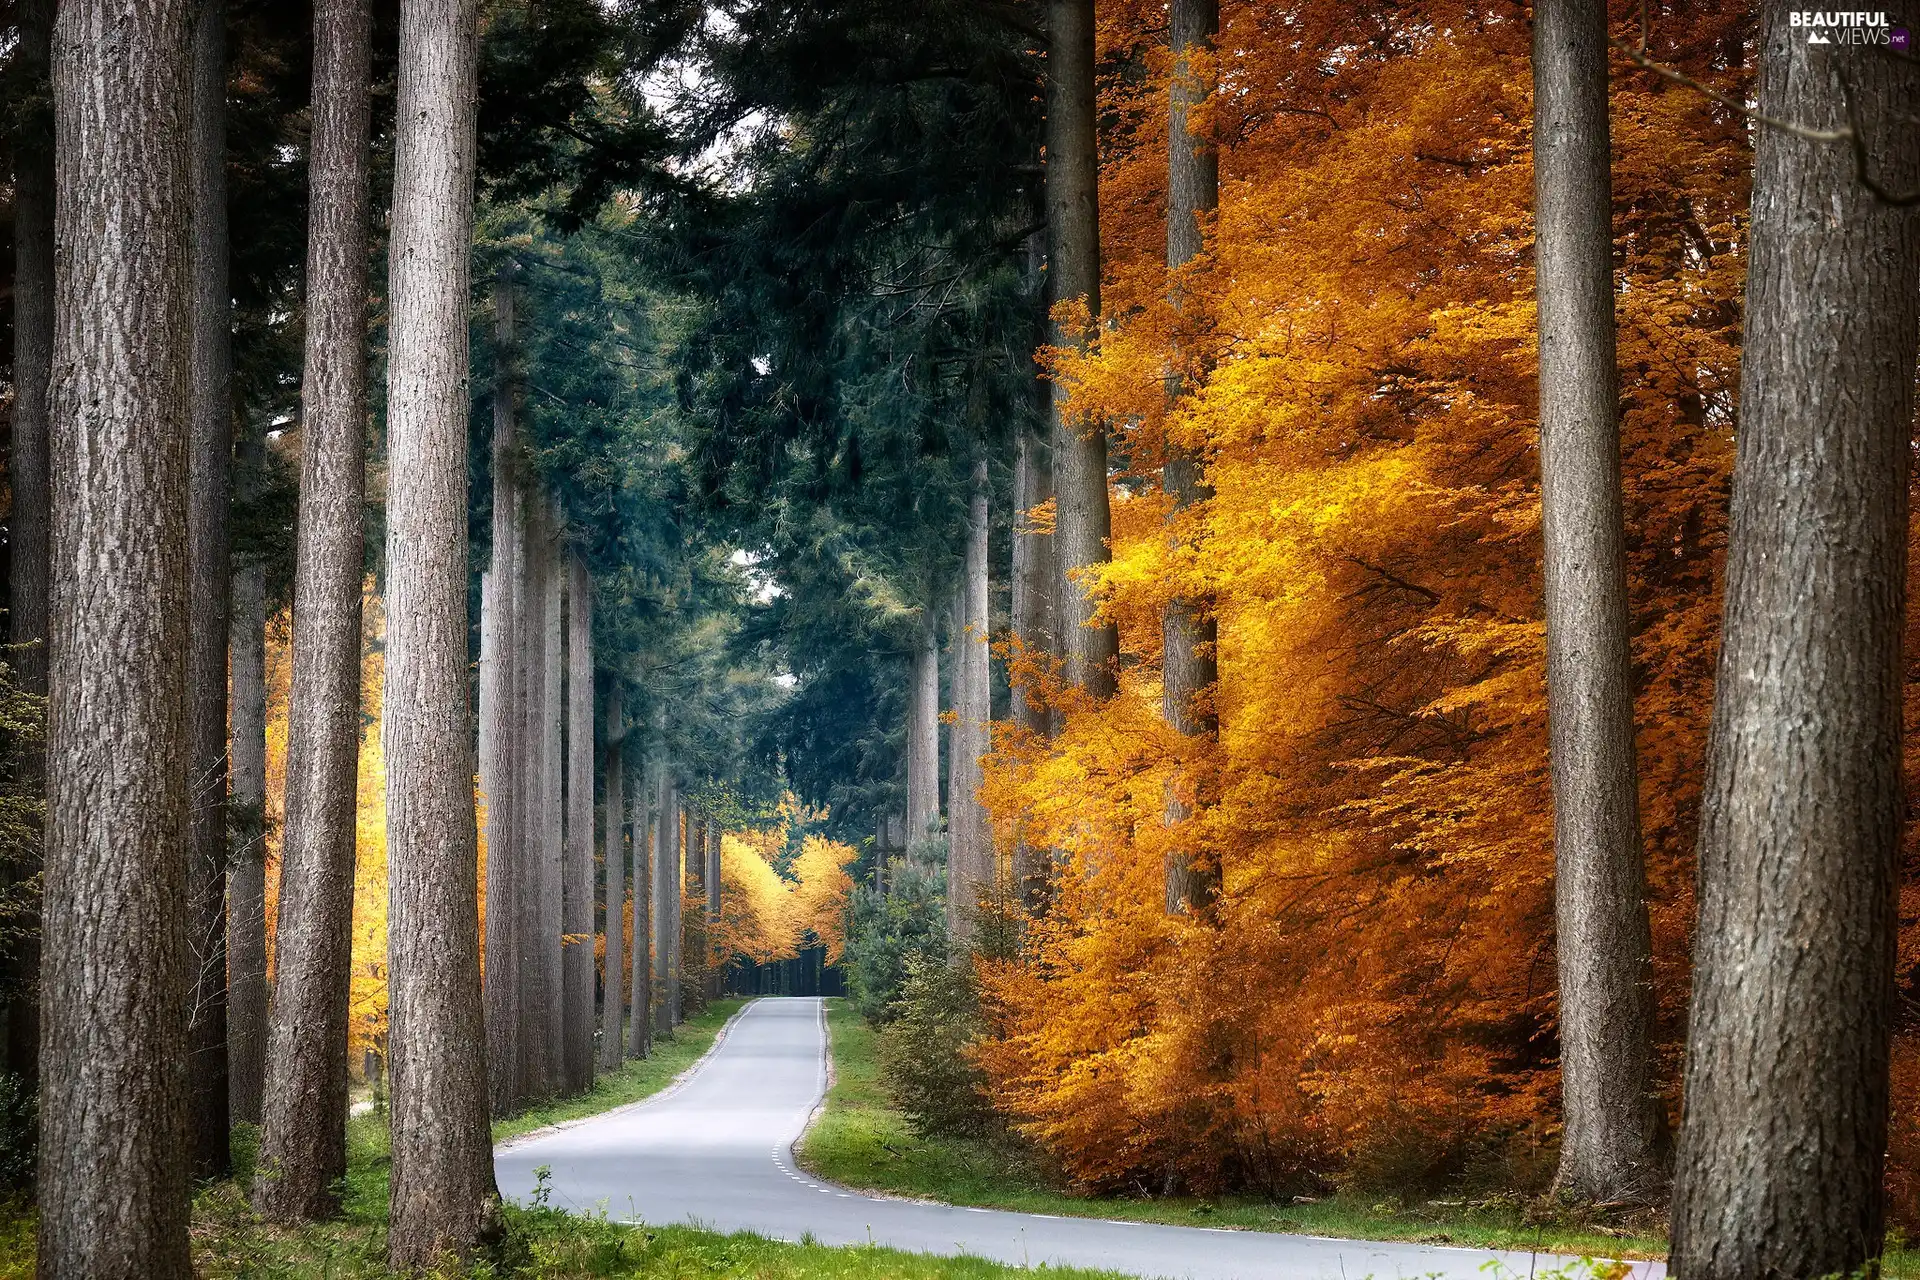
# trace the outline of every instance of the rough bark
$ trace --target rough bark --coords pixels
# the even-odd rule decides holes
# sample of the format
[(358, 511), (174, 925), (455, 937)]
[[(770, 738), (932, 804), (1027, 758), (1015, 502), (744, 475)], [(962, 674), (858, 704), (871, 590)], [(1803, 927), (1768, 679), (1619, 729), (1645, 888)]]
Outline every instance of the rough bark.
[(520, 838), (515, 939), (517, 951), (519, 1020), (516, 1038), (521, 1100), (545, 1098), (553, 1091), (554, 1067), (550, 1051), (557, 1013), (548, 999), (542, 949), (548, 937), (543, 912), (545, 865), (549, 855), (558, 856), (550, 841), (546, 790), (549, 716), (547, 668), (547, 634), (551, 564), (547, 500), (537, 487), (529, 482), (523, 505), (525, 536), (522, 553), (522, 579), (518, 597), (522, 726), (518, 766), (520, 795), (518, 819)]
[(371, 12), (368, 0), (322, 0), (316, 7), (301, 461), (282, 851), (273, 1001), (268, 1034), (266, 1105), (253, 1199), (257, 1211), (270, 1220), (286, 1222), (327, 1217), (338, 1207), (332, 1184), (346, 1173), (347, 1051), (360, 726), (370, 98)]
[(968, 528), (961, 586), (961, 624), (955, 640), (954, 745), (949, 804), (951, 848), (947, 914), (953, 953), (957, 958), (968, 954), (982, 897), (994, 891), (996, 866), (989, 815), (977, 794), (984, 779), (981, 760), (991, 748), (991, 692), (989, 666), (989, 482), (987, 464), (983, 458), (972, 467)]
[(523, 708), (519, 699), (521, 628), (517, 610), (524, 567), (521, 489), (516, 429), (518, 392), (511, 267), (503, 265), (493, 284), (495, 378), (493, 392), (491, 565), (483, 598), (480, 745), (481, 786), (487, 803), (485, 1006), (488, 1042), (490, 1106), (495, 1117), (511, 1113), (520, 1095), (518, 893), (524, 861), (520, 815), (524, 763)]
[(653, 876), (652, 871), (656, 826), (644, 773), (633, 799), (639, 810), (633, 829), (629, 987), (632, 1009), (628, 1027), (627, 1055), (636, 1058), (646, 1058), (650, 1054), (653, 1018), (652, 1003)]
[(662, 765), (659, 792), (659, 807), (653, 842), (651, 936), (654, 1032), (659, 1035), (671, 1036), (675, 1020), (673, 1005), (675, 935), (671, 898), (677, 895), (677, 871), (679, 859), (679, 820), (676, 790), (668, 766)]
[[(23, 692), (46, 694), (49, 570), (49, 396), (54, 338), (54, 183), (49, 83), (54, 0), (21, 0), (16, 9), (18, 42), (11, 71), (26, 86), (34, 109), (16, 131), (13, 203), (14, 273), (13, 313), (14, 333), (12, 436), (7, 465), (12, 504), (9, 526), (9, 642), (18, 647), (8, 657)], [(6, 961), (5, 1069), (19, 1076), (29, 1090), (37, 1082), (39, 947), (37, 919), (28, 918)], [(21, 784), (31, 792), (44, 781), (44, 758), (39, 745), (20, 744), (15, 758)], [(22, 877), (31, 876), (37, 868), (30, 864), (14, 869)]]
[[(705, 851), (707, 839), (707, 823), (705, 815), (694, 811), (688, 812), (683, 874), (684, 897), (687, 892), (705, 901)], [(704, 911), (699, 912), (691, 923), (684, 921), (684, 900), (682, 906), (682, 951), (683, 983), (697, 980), (700, 989), (704, 991), (707, 977), (705, 959), (706, 939)]]
[(229, 952), (229, 1097), (232, 1122), (258, 1125), (262, 1119), (268, 1004), (265, 891), (266, 708), (265, 669), (265, 587), (263, 566), (251, 560), (238, 563), (233, 577), (230, 628), (231, 699), (229, 750), (231, 764), (230, 805), (233, 845), (229, 869), (228, 916)]
[(582, 1092), (591, 1087), (594, 1074), (595, 933), (594, 814), (594, 694), (591, 589), (584, 561), (576, 554), (569, 558), (566, 813), (566, 836), (561, 923), (567, 940), (563, 957), (564, 1059), (566, 1084), (570, 1091)]
[(666, 873), (664, 888), (667, 917), (666, 948), (668, 964), (665, 991), (670, 1026), (676, 1027), (683, 1022), (682, 990), (685, 974), (685, 934), (683, 913), (687, 840), (685, 794), (676, 782), (673, 791), (673, 822), (668, 833)]
[[(1684, 1117), (1673, 1206), (1672, 1264), (1687, 1280), (1764, 1280), (1850, 1273), (1882, 1250), (1898, 872), (1901, 836), (1902, 638), (1916, 348), (1920, 341), (1920, 206), (1895, 207), (1862, 184), (1850, 147), (1757, 127), (1746, 335), (1726, 574), (1724, 619), (1698, 851), (1698, 911)], [(1811, 46), (1780, 0), (1763, 7), (1758, 110), (1814, 130), (1864, 126), (1870, 177), (1892, 192), (1920, 189), (1920, 131), (1898, 120), (1920, 96), (1920, 70), (1843, 44)]]
[(226, 197), (226, 5), (224, 0), (199, 0), (193, 30), (190, 140), (192, 201), (191, 422), (188, 489), (188, 599), (189, 607), (186, 771), (189, 791), (189, 942), (192, 971), (189, 1034), (189, 1136), (195, 1173), (203, 1178), (223, 1174), (230, 1165), (227, 1062), (227, 964), (226, 947), (228, 610), (231, 581), (229, 538), (231, 427), (231, 302)]
[(49, 667), (37, 1271), (45, 1280), (186, 1280), (192, 1273), (188, 1246), (187, 949), (186, 598), (190, 331), (189, 29), (187, 0), (162, 0), (131, 7), (100, 0), (64, 0), (53, 37), (58, 244), (49, 454), (51, 491)]
[(1664, 1188), (1661, 1121), (1653, 1088), (1651, 1053), (1651, 945), (1638, 815), (1618, 421), (1607, 104), (1608, 42), (1605, 0), (1542, 0), (1535, 9), (1534, 56), (1540, 415), (1549, 740), (1555, 823), (1556, 903), (1564, 1130), (1556, 1188), (1563, 1196), (1598, 1202), (1648, 1201)]
[(910, 847), (938, 834), (940, 817), (939, 804), (939, 685), (938, 652), (934, 630), (930, 618), (921, 625), (912, 659), (907, 728), (907, 840)]
[(565, 833), (564, 824), (565, 719), (564, 680), (567, 576), (560, 538), (562, 532), (557, 508), (549, 496), (543, 545), (545, 594), (541, 636), (543, 677), (541, 764), (542, 832), (537, 869), (538, 929), (531, 937), (531, 957), (541, 999), (541, 1030), (538, 1041), (546, 1093), (559, 1093), (565, 1090), (563, 942)]
[(389, 622), (384, 726), (389, 844), (392, 1133), (389, 1259), (395, 1270), (421, 1270), (447, 1256), (468, 1257), (498, 1212), (491, 1153), (475, 898), (477, 853), (467, 669), (467, 385), (469, 269), (474, 171), (477, 40), (475, 0), (405, 0), (402, 5), (390, 265), (387, 585)]
[(599, 1065), (608, 1071), (617, 1070), (623, 1058), (626, 949), (625, 908), (626, 807), (624, 769), (624, 702), (622, 684), (617, 678), (611, 682), (606, 710), (603, 803), (603, 849), (604, 879), (603, 908), (605, 939), (599, 1049)]
[[(1168, 780), (1164, 820), (1179, 833), (1166, 858), (1166, 910), (1206, 913), (1219, 892), (1220, 866), (1183, 827), (1208, 799), (1211, 745), (1219, 730), (1212, 700), (1217, 679), (1217, 628), (1211, 599), (1176, 596), (1168, 601), (1163, 613), (1163, 717), (1177, 733), (1200, 740), (1191, 752), (1194, 764)], [(1218, 204), (1218, 161), (1214, 147), (1191, 131), (1188, 117), (1213, 91), (1208, 65), (1219, 23), (1218, 0), (1173, 0), (1170, 10), (1173, 69), (1169, 93), (1169, 169), (1166, 256), (1175, 308), (1182, 308), (1178, 273), (1203, 252), (1202, 221)], [(1180, 555), (1179, 523), (1189, 509), (1211, 497), (1201, 456), (1170, 436), (1162, 474), (1163, 487), (1171, 499), (1169, 536), (1175, 556)], [(1192, 373), (1191, 357), (1177, 351), (1168, 383), (1169, 408), (1176, 406)]]
[[(1045, 192), (1050, 243), (1049, 276), (1052, 301), (1082, 304), (1087, 323), (1053, 321), (1053, 346), (1084, 350), (1100, 314), (1100, 260), (1097, 192), (1098, 162), (1095, 126), (1094, 0), (1048, 0), (1049, 21)], [(1056, 382), (1052, 389), (1052, 443), (1057, 516), (1054, 543), (1060, 575), (1058, 637), (1068, 684), (1100, 700), (1113, 694), (1118, 645), (1114, 623), (1094, 621), (1098, 606), (1084, 573), (1110, 558), (1111, 517), (1107, 473), (1107, 444), (1103, 426), (1067, 405), (1070, 387)]]

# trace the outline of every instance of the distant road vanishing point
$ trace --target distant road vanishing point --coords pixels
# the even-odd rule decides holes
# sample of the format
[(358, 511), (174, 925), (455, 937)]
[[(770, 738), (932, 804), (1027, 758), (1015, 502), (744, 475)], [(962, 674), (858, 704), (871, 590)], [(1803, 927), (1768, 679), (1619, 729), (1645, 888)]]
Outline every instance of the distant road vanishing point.
[[(743, 1009), (716, 1048), (677, 1088), (637, 1104), (511, 1141), (495, 1151), (501, 1192), (523, 1203), (531, 1199), (544, 1165), (551, 1205), (622, 1221), (689, 1225), (833, 1245), (877, 1245), (921, 1253), (976, 1256), (1014, 1265), (1048, 1264), (1106, 1269), (1139, 1276), (1208, 1280), (1426, 1280), (1462, 1280), (1586, 1273), (1570, 1259), (1547, 1255), (1025, 1214), (875, 1197), (820, 1182), (796, 1168), (791, 1151), (826, 1088), (826, 1035), (822, 1002), (813, 998), (763, 998)], [(1659, 1263), (1636, 1263), (1633, 1280), (1656, 1280), (1666, 1273)]]

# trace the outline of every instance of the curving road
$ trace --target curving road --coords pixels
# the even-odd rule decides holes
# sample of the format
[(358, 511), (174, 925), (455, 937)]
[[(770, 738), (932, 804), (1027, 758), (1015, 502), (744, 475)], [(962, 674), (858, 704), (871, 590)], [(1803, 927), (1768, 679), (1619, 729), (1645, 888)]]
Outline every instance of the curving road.
[[(818, 998), (766, 998), (744, 1008), (713, 1052), (676, 1087), (638, 1104), (514, 1140), (495, 1151), (501, 1192), (524, 1202), (536, 1190), (536, 1169), (548, 1167), (551, 1204), (626, 1221), (694, 1225), (832, 1245), (877, 1244), (915, 1252), (974, 1255), (1016, 1265), (1045, 1263), (1116, 1270), (1145, 1277), (1191, 1277), (1195, 1280), (1328, 1280), (1525, 1277), (1568, 1265), (1568, 1260), (1540, 1255), (1013, 1213), (874, 1197), (819, 1182), (795, 1168), (791, 1151), (826, 1089), (824, 1013)], [(1652, 1280), (1665, 1274), (1658, 1263), (1635, 1266), (1634, 1280)]]

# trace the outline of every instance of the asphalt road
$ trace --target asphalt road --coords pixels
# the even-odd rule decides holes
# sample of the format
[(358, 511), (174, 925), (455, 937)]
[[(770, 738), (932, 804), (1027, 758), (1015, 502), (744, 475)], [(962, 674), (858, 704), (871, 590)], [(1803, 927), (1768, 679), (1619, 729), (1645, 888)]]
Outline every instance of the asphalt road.
[[(1569, 1266), (1569, 1260), (1542, 1255), (1012, 1213), (875, 1197), (823, 1183), (796, 1169), (791, 1150), (826, 1088), (825, 1029), (821, 1001), (809, 998), (767, 998), (746, 1007), (711, 1054), (678, 1087), (638, 1104), (515, 1140), (495, 1151), (501, 1192), (524, 1203), (536, 1191), (536, 1169), (547, 1167), (550, 1204), (623, 1221), (689, 1225), (833, 1245), (874, 1244), (932, 1254), (970, 1254), (1017, 1265), (1047, 1263), (1109, 1269), (1145, 1277), (1191, 1277), (1195, 1280), (1410, 1280), (1414, 1277), (1462, 1280), (1538, 1276)], [(1634, 1280), (1663, 1276), (1657, 1263), (1635, 1266)]]

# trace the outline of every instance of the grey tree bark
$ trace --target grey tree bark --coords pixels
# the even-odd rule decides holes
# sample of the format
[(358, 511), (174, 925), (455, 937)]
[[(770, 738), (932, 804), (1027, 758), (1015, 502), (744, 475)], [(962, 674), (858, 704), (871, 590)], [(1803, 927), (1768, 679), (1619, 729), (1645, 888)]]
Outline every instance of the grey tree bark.
[(991, 693), (989, 666), (989, 477), (984, 457), (972, 467), (968, 527), (961, 586), (961, 625), (955, 640), (954, 730), (949, 808), (951, 843), (947, 912), (952, 954), (957, 958), (968, 955), (982, 897), (994, 892), (996, 863), (989, 817), (977, 793), (983, 781), (982, 759), (991, 749)]
[(50, 610), (37, 1268), (44, 1280), (187, 1280), (192, 1274), (188, 1242), (187, 1025), (188, 1021), (186, 695), (191, 192), (187, 144), (190, 104), (189, 4), (181, 0), (127, 6), (102, 0), (66, 0), (59, 7), (52, 42), (57, 184), (54, 370), (50, 407)]
[(518, 937), (519, 891), (524, 861), (520, 815), (524, 785), (524, 709), (520, 700), (522, 630), (517, 612), (524, 572), (523, 500), (516, 426), (519, 389), (511, 263), (502, 266), (493, 283), (495, 380), (493, 391), (491, 566), (483, 595), (480, 743), (481, 787), (487, 803), (487, 850), (484, 999), (488, 1042), (490, 1107), (495, 1117), (511, 1113), (520, 1096), (521, 1068), (518, 1055), (520, 978)]
[[(1170, 44), (1174, 62), (1169, 94), (1169, 168), (1166, 260), (1170, 274), (1179, 272), (1203, 252), (1202, 220), (1218, 205), (1218, 156), (1212, 145), (1189, 128), (1190, 113), (1211, 95), (1214, 78), (1205, 70), (1219, 26), (1218, 0), (1173, 0), (1170, 9)], [(1204, 755), (1219, 731), (1213, 700), (1217, 679), (1217, 626), (1211, 599), (1173, 598), (1163, 612), (1163, 717), (1178, 733), (1201, 740)], [(1220, 889), (1221, 870), (1217, 861), (1189, 834), (1169, 850), (1166, 868), (1167, 911), (1208, 913)], [(1213, 495), (1205, 479), (1203, 458), (1170, 438), (1161, 476), (1170, 499), (1172, 521)], [(1168, 826), (1178, 828), (1209, 801), (1209, 771), (1204, 767), (1169, 779), (1165, 815)], [(1168, 377), (1169, 408), (1176, 406), (1192, 373), (1192, 355), (1176, 351), (1175, 367)], [(1171, 287), (1175, 309), (1183, 309), (1177, 274)], [(1177, 531), (1170, 535), (1176, 554), (1180, 546)]]
[(333, 1184), (346, 1173), (347, 1050), (360, 722), (370, 127), (371, 10), (368, 0), (320, 0), (315, 9), (303, 420), (282, 852), (273, 999), (268, 1034), (264, 1119), (253, 1196), (256, 1211), (271, 1221), (290, 1222), (328, 1217), (338, 1206)]
[(565, 1091), (565, 1057), (563, 1048), (565, 1021), (563, 964), (565, 827), (564, 822), (565, 720), (564, 690), (567, 576), (561, 541), (562, 526), (557, 505), (547, 494), (542, 548), (545, 594), (541, 636), (543, 677), (541, 763), (542, 831), (537, 872), (538, 927), (531, 939), (531, 957), (541, 999), (539, 1050), (546, 1095)]
[[(706, 866), (703, 879), (706, 891), (706, 916), (709, 940), (711, 940), (722, 910), (722, 847), (723, 831), (721, 825), (717, 821), (707, 824)], [(718, 998), (722, 990), (727, 957), (717, 956), (713, 961), (708, 976), (708, 998)]]
[(678, 949), (674, 902), (678, 895), (678, 875), (680, 860), (680, 822), (677, 788), (672, 780), (670, 768), (662, 763), (659, 809), (653, 853), (652, 886), (655, 895), (651, 933), (654, 997), (653, 1019), (655, 1034), (670, 1037), (676, 1023), (677, 965), (673, 960)]
[(617, 1070), (623, 1059), (626, 950), (624, 913), (626, 905), (626, 812), (624, 768), (624, 699), (621, 681), (616, 677), (611, 681), (606, 710), (603, 803), (604, 923), (605, 943), (598, 1065), (609, 1071)]
[(1660, 1195), (1665, 1183), (1662, 1121), (1654, 1091), (1651, 1055), (1651, 943), (1637, 805), (1633, 698), (1620, 467), (1612, 255), (1607, 12), (1604, 0), (1539, 0), (1534, 29), (1536, 244), (1540, 353), (1540, 425), (1549, 737), (1555, 822), (1557, 932), (1564, 1127), (1556, 1190), (1565, 1197), (1598, 1202), (1643, 1202)]
[[(1084, 350), (1100, 315), (1100, 265), (1093, 0), (1048, 0), (1049, 21), (1045, 191), (1050, 242), (1049, 279), (1052, 302), (1082, 301), (1089, 317), (1088, 325), (1052, 323), (1053, 345)], [(1052, 444), (1057, 517), (1054, 543), (1060, 575), (1058, 637), (1068, 683), (1101, 700), (1114, 693), (1118, 647), (1117, 629), (1112, 622), (1096, 623), (1097, 602), (1083, 578), (1085, 571), (1110, 559), (1111, 516), (1107, 472), (1107, 443), (1103, 427), (1067, 405), (1070, 388), (1057, 382), (1052, 389)]]
[[(1901, 832), (1902, 640), (1915, 365), (1920, 339), (1920, 205), (1883, 201), (1861, 181), (1851, 147), (1757, 127), (1743, 378), (1726, 570), (1724, 619), (1698, 851), (1698, 906), (1684, 1114), (1672, 1215), (1672, 1267), (1689, 1280), (1771, 1280), (1851, 1272), (1881, 1252)], [(1769, 0), (1762, 13), (1758, 110), (1815, 131), (1862, 127), (1867, 175), (1891, 193), (1920, 190), (1920, 131), (1901, 118), (1920, 97), (1920, 68), (1841, 44), (1810, 46), (1783, 0)]]
[[(231, 821), (234, 845), (229, 868), (228, 915), (229, 951), (229, 1094), (232, 1121), (259, 1125), (262, 1118), (268, 1007), (265, 880), (266, 718), (265, 657), (265, 587), (263, 566), (251, 559), (238, 561), (233, 577), (230, 634), (231, 704), (229, 735)], [(247, 449), (239, 456), (245, 468)]]
[(653, 883), (652, 865), (656, 840), (656, 822), (648, 792), (659, 793), (659, 788), (649, 788), (643, 771), (634, 799), (639, 811), (633, 825), (633, 864), (631, 939), (629, 970), (632, 1010), (628, 1026), (627, 1055), (634, 1058), (646, 1058), (650, 1054), (653, 1019), (652, 1001)]
[(467, 691), (467, 416), (469, 260), (474, 182), (477, 19), (475, 0), (402, 0), (389, 292), (388, 638), (384, 746), (388, 770), (390, 1029), (392, 1094), (389, 1262), (397, 1270), (422, 1270), (447, 1256), (467, 1257), (498, 1212), (492, 1165), (475, 897), (477, 866), (473, 753)]
[[(547, 792), (548, 725), (554, 710), (548, 698), (548, 623), (552, 569), (547, 499), (536, 483), (528, 481), (523, 508), (525, 523), (522, 579), (518, 599), (522, 723), (518, 817), (521, 836), (515, 936), (519, 983), (516, 1052), (520, 1066), (520, 1099), (542, 1099), (553, 1092), (555, 1065), (550, 1052), (558, 1016), (549, 1000), (543, 950), (548, 937), (543, 909), (547, 860), (559, 856), (550, 834)], [(553, 940), (555, 969), (558, 963), (557, 917)]]
[(231, 424), (231, 300), (226, 198), (226, 5), (224, 0), (198, 0), (192, 38), (193, 72), (190, 145), (193, 195), (191, 357), (192, 422), (189, 449), (188, 549), (188, 745), (184, 760), (189, 786), (189, 948), (193, 975), (189, 1009), (189, 1136), (195, 1173), (201, 1177), (223, 1174), (230, 1166), (227, 1045), (227, 960), (226, 949), (228, 609), (231, 578), (229, 543)]
[[(683, 881), (686, 892), (696, 894), (703, 902), (705, 897), (705, 852), (707, 840), (707, 822), (704, 813), (688, 810)], [(705, 960), (706, 938), (704, 911), (700, 911), (691, 923), (682, 920), (682, 949), (683, 985), (695, 982), (704, 993), (707, 976)], [(684, 918), (684, 899), (681, 912)], [(694, 963), (689, 966), (689, 955)]]
[[(18, 647), (9, 658), (23, 692), (46, 694), (49, 593), (49, 397), (55, 329), (54, 158), (50, 83), (53, 0), (22, 0), (16, 7), (17, 43), (12, 71), (27, 88), (34, 113), (21, 121), (16, 137), (13, 201), (14, 277), (13, 311), (14, 339), (12, 437), (7, 466), (13, 504), (9, 524), (9, 642)], [(6, 960), (9, 995), (6, 1009), (4, 1065), (31, 1089), (37, 1084), (40, 1010), (37, 997), (40, 955), (37, 920), (29, 918)], [(44, 782), (44, 756), (38, 746), (16, 748), (20, 781), (31, 791)], [(20, 875), (31, 876), (36, 867), (19, 867)]]
[(563, 964), (565, 1078), (569, 1090), (580, 1093), (591, 1087), (594, 1075), (595, 933), (595, 880), (594, 693), (591, 588), (584, 560), (577, 553), (569, 556), (566, 814), (566, 837), (562, 911), (566, 941)]
[(938, 833), (940, 820), (939, 797), (939, 684), (938, 651), (934, 628), (930, 616), (922, 621), (912, 659), (907, 728), (907, 838), (910, 847)]

